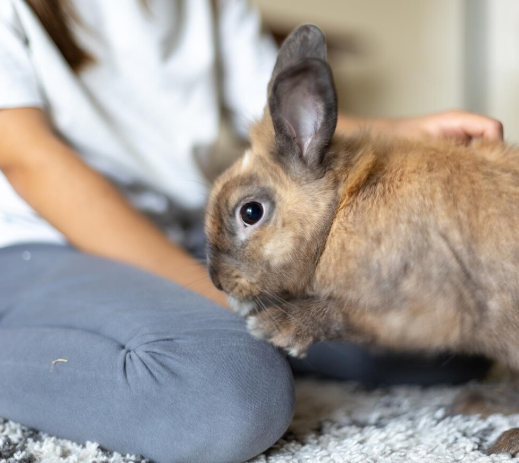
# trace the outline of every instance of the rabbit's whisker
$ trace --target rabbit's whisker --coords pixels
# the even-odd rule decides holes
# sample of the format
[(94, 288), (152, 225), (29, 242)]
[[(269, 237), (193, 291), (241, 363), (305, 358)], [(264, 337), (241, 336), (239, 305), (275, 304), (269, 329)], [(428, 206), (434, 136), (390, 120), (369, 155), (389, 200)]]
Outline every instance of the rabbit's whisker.
[(282, 330), (281, 326), (274, 315), (270, 312), (268, 307), (259, 298), (255, 298), (260, 306), (261, 306), (266, 314), (272, 322), (276, 327), (279, 332), (283, 331)]
[[(295, 318), (294, 316), (285, 310), (274, 300), (272, 300), (267, 296), (268, 300), (269, 298), (269, 303), (282, 312), (287, 316), (287, 318), (294, 320)], [(280, 302), (283, 303), (287, 303), (285, 302)]]
[[(298, 310), (299, 308), (295, 305), (291, 303), (283, 298), (267, 291), (264, 292), (269, 296), (269, 300), (271, 298), (278, 301), (278, 303), (280, 303), (285, 305), (293, 309)], [(292, 318), (292, 316), (281, 308), (282, 307), (277, 306), (277, 307), (290, 317)]]

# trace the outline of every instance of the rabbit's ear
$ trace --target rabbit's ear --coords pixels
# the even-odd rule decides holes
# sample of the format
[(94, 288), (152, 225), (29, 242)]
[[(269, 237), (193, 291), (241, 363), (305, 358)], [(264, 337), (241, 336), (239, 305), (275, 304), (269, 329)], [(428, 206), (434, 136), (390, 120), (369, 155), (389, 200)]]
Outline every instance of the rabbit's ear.
[(324, 34), (317, 26), (309, 24), (303, 24), (296, 29), (285, 39), (279, 51), (276, 62), (269, 85), (269, 95), (272, 86), (276, 78), (282, 71), (306, 58), (318, 58), (326, 62), (326, 43)]
[(328, 148), (336, 128), (337, 120), (337, 98), (331, 70), (327, 63), (321, 59), (315, 58), (306, 58), (290, 66), (279, 73), (273, 82), (269, 98), (269, 110), (274, 129), (277, 155), (291, 166), (299, 167), (302, 161), (305, 166), (315, 170), (320, 169), (323, 158)]

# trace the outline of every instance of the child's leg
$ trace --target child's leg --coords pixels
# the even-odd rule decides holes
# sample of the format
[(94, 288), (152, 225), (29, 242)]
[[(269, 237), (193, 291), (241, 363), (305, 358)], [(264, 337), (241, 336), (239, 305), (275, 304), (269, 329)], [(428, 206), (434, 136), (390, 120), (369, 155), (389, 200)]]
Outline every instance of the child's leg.
[(415, 354), (403, 354), (375, 351), (356, 345), (337, 342), (317, 343), (309, 349), (307, 356), (303, 359), (289, 358), (292, 368), (296, 374), (308, 374), (333, 379), (358, 381), (371, 385), (415, 384), (427, 386), (440, 383), (447, 384), (456, 384), (483, 378), (488, 370), (491, 362), (483, 357), (446, 354), (434, 357)]
[(52, 434), (78, 441), (97, 441), (107, 448), (121, 452), (139, 453), (158, 462), (236, 462), (246, 460), (265, 450), (279, 438), (290, 422), (294, 406), (292, 376), (286, 360), (270, 346), (248, 336), (242, 320), (210, 302), (167, 281), (131, 267), (56, 246), (13, 246), (0, 251), (0, 415)]

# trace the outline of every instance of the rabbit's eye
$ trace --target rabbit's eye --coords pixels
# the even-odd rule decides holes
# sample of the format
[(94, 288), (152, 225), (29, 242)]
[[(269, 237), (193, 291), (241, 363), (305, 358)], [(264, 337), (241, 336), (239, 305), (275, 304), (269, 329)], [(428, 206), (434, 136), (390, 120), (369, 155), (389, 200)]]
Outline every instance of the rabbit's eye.
[(253, 225), (260, 221), (263, 216), (264, 211), (263, 207), (260, 203), (256, 202), (250, 202), (243, 205), (240, 210), (240, 216), (244, 224), (247, 226)]

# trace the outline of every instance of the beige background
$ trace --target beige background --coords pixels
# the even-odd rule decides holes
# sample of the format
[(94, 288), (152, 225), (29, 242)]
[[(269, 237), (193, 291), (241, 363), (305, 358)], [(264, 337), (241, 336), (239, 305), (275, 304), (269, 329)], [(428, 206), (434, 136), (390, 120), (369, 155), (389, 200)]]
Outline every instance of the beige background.
[(508, 140), (519, 143), (519, 0), (256, 0), (266, 25), (277, 32), (286, 33), (302, 22), (312, 22), (322, 27), (333, 43), (330, 61), (335, 74), (341, 109), (350, 113), (365, 116), (411, 116), (454, 108), (464, 108), (484, 113), (503, 120)]

